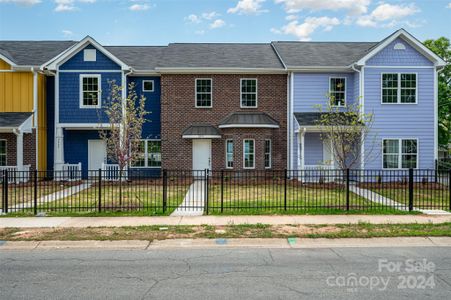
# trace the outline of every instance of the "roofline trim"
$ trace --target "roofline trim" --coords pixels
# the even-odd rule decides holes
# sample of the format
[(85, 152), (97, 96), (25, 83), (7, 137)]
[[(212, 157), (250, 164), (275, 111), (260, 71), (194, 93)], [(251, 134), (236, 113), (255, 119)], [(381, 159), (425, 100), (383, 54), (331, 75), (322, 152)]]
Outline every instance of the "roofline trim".
[(187, 139), (213, 139), (220, 138), (223, 136), (219, 135), (182, 135), (182, 138)]
[(282, 68), (242, 68), (236, 67), (238, 68), (232, 67), (221, 68), (213, 67), (158, 67), (154, 69), (160, 73), (252, 73), (256, 74), (260, 73), (281, 74), (285, 74), (288, 72)]
[(220, 128), (280, 128), (280, 126), (279, 125), (271, 124), (225, 124), (217, 126)]
[(87, 35), (86, 37), (77, 43), (76, 43), (65, 51), (48, 62), (41, 66), (46, 68), (54, 70), (60, 65), (64, 63), (84, 47), (89, 44), (92, 44), (96, 49), (100, 51), (110, 59), (121, 67), (122, 70), (129, 70), (130, 67), (110, 52), (93, 38)]
[(0, 53), (0, 59), (4, 60), (7, 63), (11, 66), (11, 69), (13, 66), (17, 66), (17, 64), (10, 59), (4, 55)]
[(378, 53), (392, 42), (399, 37), (406, 41), (409, 45), (413, 47), (422, 54), (427, 57), (430, 61), (434, 62), (435, 66), (441, 67), (446, 65), (446, 62), (441, 58), (425, 46), (418, 40), (404, 29), (400, 29), (382, 41), (368, 53), (355, 63), (358, 65), (365, 65), (367, 61)]
[(317, 72), (336, 71), (342, 72), (345, 71), (352, 72), (352, 68), (349, 66), (289, 66), (288, 65), (287, 70), (292, 72), (301, 71)]

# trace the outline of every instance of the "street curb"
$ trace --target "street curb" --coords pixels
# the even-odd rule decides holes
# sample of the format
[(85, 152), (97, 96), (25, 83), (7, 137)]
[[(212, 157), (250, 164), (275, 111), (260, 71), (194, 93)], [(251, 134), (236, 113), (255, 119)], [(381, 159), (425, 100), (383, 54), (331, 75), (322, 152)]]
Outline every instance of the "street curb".
[(211, 239), (173, 239), (149, 241), (141, 240), (105, 241), (95, 241), (91, 240), (81, 241), (3, 241), (0, 244), (0, 251), (25, 251), (66, 250), (148, 250), (175, 249), (213, 249), (220, 248), (237, 249), (242, 248), (283, 249), (308, 249), (331, 248), (370, 248), (379, 247), (383, 248), (396, 247), (451, 247), (451, 237), (392, 237), (390, 238), (368, 238), (364, 239), (358, 238), (329, 239), (321, 238), (316, 239), (302, 238), (291, 238), (287, 239), (277, 238), (273, 239), (253, 238)]

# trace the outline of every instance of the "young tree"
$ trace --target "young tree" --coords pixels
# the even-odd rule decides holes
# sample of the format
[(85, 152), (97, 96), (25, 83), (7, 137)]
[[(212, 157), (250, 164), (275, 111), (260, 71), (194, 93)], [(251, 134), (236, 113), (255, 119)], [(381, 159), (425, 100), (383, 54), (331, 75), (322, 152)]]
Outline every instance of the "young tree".
[(110, 94), (107, 101), (99, 114), (99, 119), (101, 123), (103, 118), (102, 113), (107, 117), (108, 128), (100, 130), (100, 136), (106, 145), (108, 158), (118, 164), (121, 177), (125, 168), (137, 160), (140, 156), (140, 143), (142, 132), (142, 128), (145, 121), (145, 117), (148, 113), (145, 109), (145, 103), (146, 99), (142, 94), (139, 98), (136, 92), (134, 83), (128, 84), (128, 94), (125, 96), (123, 95), (124, 87), (117, 85), (115, 81), (109, 81)]
[[(448, 145), (451, 141), (451, 65), (447, 64), (438, 74), (438, 116), (439, 122), (438, 126), (439, 130), (439, 144), (448, 147)], [(451, 61), (451, 47), (450, 40), (444, 37), (441, 37), (436, 40), (431, 39), (424, 42), (427, 47), (443, 59), (449, 64)]]
[[(326, 106), (317, 106), (321, 114), (317, 124), (319, 130), (321, 130), (321, 140), (326, 141), (325, 144), (333, 154), (334, 162), (338, 165), (337, 167), (342, 170), (354, 168), (358, 168), (361, 160), (367, 162), (374, 158), (372, 157), (374, 146), (374, 142), (376, 138), (376, 134), (371, 131), (373, 123), (373, 114), (361, 112), (361, 105), (348, 104), (344, 110), (334, 105), (335, 100), (331, 96)], [(361, 146), (365, 142), (364, 152)]]

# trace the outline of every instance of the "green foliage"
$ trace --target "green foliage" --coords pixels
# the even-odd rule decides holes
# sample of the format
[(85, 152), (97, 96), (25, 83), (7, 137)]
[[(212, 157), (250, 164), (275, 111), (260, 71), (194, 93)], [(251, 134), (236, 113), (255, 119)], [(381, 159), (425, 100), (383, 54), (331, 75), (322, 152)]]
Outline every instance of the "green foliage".
[[(438, 123), (439, 131), (439, 145), (448, 145), (451, 141), (451, 65), (448, 65), (441, 70), (438, 74), (438, 111), (439, 125)], [(450, 40), (444, 37), (441, 37), (435, 40), (431, 39), (425, 41), (424, 44), (431, 50), (438, 55), (448, 63), (451, 62), (451, 47)]]

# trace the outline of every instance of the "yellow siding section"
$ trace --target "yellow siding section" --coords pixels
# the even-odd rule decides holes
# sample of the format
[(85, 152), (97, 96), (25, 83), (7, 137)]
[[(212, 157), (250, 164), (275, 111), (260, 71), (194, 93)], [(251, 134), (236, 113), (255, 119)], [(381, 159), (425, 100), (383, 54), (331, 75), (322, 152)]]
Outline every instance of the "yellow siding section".
[(11, 68), (11, 66), (7, 63), (1, 59), (0, 60), (0, 70), (10, 70)]
[(38, 146), (38, 167), (41, 172), (47, 170), (47, 126), (46, 119), (47, 121), (46, 100), (46, 88), (45, 90), (46, 82), (45, 75), (39, 74), (38, 79), (38, 137), (39, 141)]
[[(0, 72), (0, 112), (33, 112), (33, 76), (32, 72)], [(0, 59), (0, 69), (4, 70), (10, 66)]]

